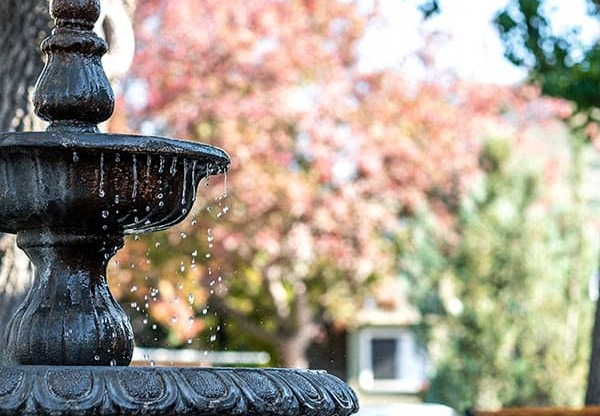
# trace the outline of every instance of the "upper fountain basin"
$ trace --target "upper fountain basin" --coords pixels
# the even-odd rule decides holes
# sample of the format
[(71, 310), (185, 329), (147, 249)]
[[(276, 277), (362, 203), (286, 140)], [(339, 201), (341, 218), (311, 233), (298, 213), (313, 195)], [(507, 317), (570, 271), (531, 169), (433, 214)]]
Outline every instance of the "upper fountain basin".
[(231, 158), (222, 150), (209, 145), (160, 137), (54, 131), (50, 132), (0, 133), (0, 232), (16, 233), (20, 231), (42, 229), (70, 233), (131, 234), (161, 230), (180, 222), (189, 212), (195, 199), (198, 183), (207, 176), (226, 172)]

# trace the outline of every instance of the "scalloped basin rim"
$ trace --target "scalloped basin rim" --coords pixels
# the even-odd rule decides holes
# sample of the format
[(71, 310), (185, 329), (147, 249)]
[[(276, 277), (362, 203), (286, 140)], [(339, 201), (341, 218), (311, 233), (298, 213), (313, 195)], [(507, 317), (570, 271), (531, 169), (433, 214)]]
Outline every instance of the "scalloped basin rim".
[(77, 151), (130, 152), (170, 156), (177, 155), (192, 158), (209, 158), (221, 165), (223, 169), (227, 169), (231, 159), (225, 151), (217, 147), (202, 143), (156, 136), (149, 136), (118, 134), (66, 132), (11, 132), (7, 133), (0, 133), (0, 149), (35, 148), (49, 148), (64, 149), (76, 152)]
[(323, 371), (270, 368), (266, 369), (249, 368), (145, 367), (25, 366), (7, 367), (0, 366), (0, 415), (30, 415), (47, 414), (68, 416), (83, 415), (134, 415), (235, 416), (346, 416), (357, 412), (359, 407), (358, 398), (352, 389), (340, 379)]

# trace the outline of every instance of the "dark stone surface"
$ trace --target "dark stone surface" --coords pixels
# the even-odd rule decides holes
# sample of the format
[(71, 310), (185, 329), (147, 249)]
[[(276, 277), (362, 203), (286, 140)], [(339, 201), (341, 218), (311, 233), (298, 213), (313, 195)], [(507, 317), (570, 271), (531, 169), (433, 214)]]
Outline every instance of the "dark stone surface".
[(105, 274), (106, 264), (121, 246), (124, 234), (150, 232), (167, 228), (183, 220), (190, 211), (201, 178), (227, 171), (230, 160), (224, 151), (207, 145), (155, 137), (100, 134), (96, 125), (112, 115), (114, 98), (100, 61), (107, 45), (90, 30), (99, 14), (100, 0), (52, 0), (50, 9), (57, 25), (41, 46), (48, 58), (33, 95), (37, 115), (51, 123), (46, 132), (0, 134), (0, 232), (17, 233), (17, 242), (28, 254), (35, 266), (35, 283), (8, 326), (6, 355), (14, 366), (0, 368), (0, 415), (296, 415), (347, 415), (356, 412), (358, 405), (355, 393), (340, 380), (323, 372), (275, 369), (126, 368), (130, 361), (133, 348), (133, 335), (128, 318), (109, 292)]
[(184, 219), (194, 203), (199, 182), (207, 176), (223, 172), (227, 169), (229, 158), (222, 150), (202, 144), (162, 138), (75, 132), (0, 133), (0, 232), (17, 233), (17, 242), (35, 264), (35, 280), (28, 296), (12, 318), (7, 329), (7, 359), (13, 364), (84, 365), (129, 365), (133, 348), (133, 332), (127, 316), (109, 292), (105, 275), (106, 264), (121, 246), (124, 234), (154, 231), (170, 227)]
[(118, 367), (65, 367), (20, 366), (16, 367), (0, 367), (0, 415), (73, 415), (193, 415), (198, 416), (257, 415), (304, 415), (308, 416), (349, 415), (357, 411), (358, 403), (355, 394), (340, 380), (324, 372), (304, 370), (270, 369), (183, 368), (149, 367), (122, 368)]

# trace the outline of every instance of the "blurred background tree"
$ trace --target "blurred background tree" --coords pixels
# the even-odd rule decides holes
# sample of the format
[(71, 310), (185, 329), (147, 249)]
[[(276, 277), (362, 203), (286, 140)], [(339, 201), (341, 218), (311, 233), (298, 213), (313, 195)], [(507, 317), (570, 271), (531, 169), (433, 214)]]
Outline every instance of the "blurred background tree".
[[(137, 309), (153, 293), (175, 293), (175, 302), (156, 295), (151, 308), (141, 308), (140, 320), (168, 333), (167, 340), (171, 346), (202, 343), (196, 336), (204, 330), (203, 341), (223, 344), (224, 337), (240, 347), (257, 344), (274, 353), (278, 363), (288, 366), (307, 366), (306, 350), (328, 325), (342, 325), (354, 319), (373, 283), (383, 276), (394, 276), (390, 237), (395, 231), (398, 215), (409, 215), (418, 204), (431, 202), (446, 217), (476, 166), (474, 120), (494, 114), (495, 106), (470, 107), (473, 102), (466, 93), (457, 104), (448, 103), (448, 89), (432, 83), (411, 90), (396, 73), (360, 74), (355, 47), (371, 15), (361, 13), (353, 2), (331, 1), (180, 2), (175, 4), (149, 0), (138, 3), (137, 25), (139, 46), (136, 63), (124, 90), (129, 128), (196, 139), (223, 147), (235, 156), (226, 180), (232, 195), (225, 197), (220, 185), (200, 198), (209, 201), (192, 223), (161, 237), (190, 251), (182, 258), (147, 249), (157, 238), (139, 240), (139, 254), (147, 251), (150, 262), (160, 275), (178, 275), (181, 279), (161, 281), (142, 265), (130, 266), (134, 244), (119, 257), (119, 275), (138, 291), (121, 293)], [(465, 122), (457, 115), (468, 107), (474, 124)], [(184, 328), (170, 325), (181, 321)], [(204, 316), (201, 324), (194, 318)]]
[[(0, 77), (2, 84), (0, 91), (0, 131), (27, 131), (44, 129), (44, 123), (34, 115), (31, 97), (34, 85), (43, 66), (43, 59), (39, 44), (52, 28), (48, 0), (7, 0), (0, 3), (0, 48), (4, 58), (0, 64)], [(133, 35), (131, 25), (131, 17), (135, 0), (103, 0), (103, 14), (98, 23), (98, 29), (109, 43), (111, 51), (104, 60), (110, 77), (114, 81), (124, 74), (131, 61), (133, 53)], [(0, 334), (4, 334), (4, 330), (14, 310), (24, 298), (31, 284), (32, 268), (27, 256), (17, 248), (14, 235), (0, 233)], [(4, 339), (0, 336), (0, 364), (2, 361), (3, 344)]]
[[(598, 87), (600, 80), (600, 50), (595, 40), (586, 44), (581, 34), (581, 28), (574, 27), (566, 31), (559, 31), (552, 21), (552, 8), (548, 1), (540, 0), (513, 0), (497, 16), (496, 23), (505, 47), (505, 55), (513, 64), (526, 68), (529, 75), (528, 82), (540, 87), (543, 94), (568, 100), (572, 105), (572, 112), (565, 118), (571, 132), (571, 151), (573, 162), (571, 183), (575, 207), (573, 213), (574, 219), (571, 226), (578, 231), (580, 244), (574, 247), (572, 257), (581, 259), (569, 272), (572, 280), (585, 280), (588, 276), (584, 273), (585, 261), (582, 255), (583, 234), (585, 225), (585, 202), (581, 194), (581, 188), (583, 172), (583, 146), (590, 141), (596, 146), (600, 137), (599, 132), (600, 112), (600, 93)], [(597, 309), (592, 339), (592, 349), (588, 385), (586, 399), (586, 404), (600, 404), (600, 309)], [(588, 0), (588, 14), (595, 17), (600, 17), (600, 3), (594, 0)]]
[[(374, 15), (357, 7), (355, 2), (321, 0), (217, 2), (141, 0), (135, 18), (138, 47), (134, 69), (122, 86), (121, 117), (113, 120), (115, 130), (174, 135), (219, 145), (232, 153), (233, 163), (224, 185), (203, 186), (193, 219), (168, 233), (129, 240), (112, 269), (120, 277), (115, 289), (133, 312), (139, 344), (210, 349), (266, 349), (274, 355), (276, 365), (306, 366), (308, 345), (329, 335), (325, 329), (351, 326), (365, 299), (381, 291), (386, 279), (405, 278), (408, 291), (424, 316), (423, 342), (430, 342), (437, 371), (429, 397), (461, 408), (505, 404), (574, 404), (580, 402), (587, 348), (581, 341), (589, 333), (583, 280), (572, 277), (575, 264), (586, 274), (587, 249), (573, 210), (573, 193), (551, 194), (548, 183), (569, 171), (570, 162), (557, 174), (548, 165), (535, 170), (517, 168), (541, 150), (529, 148), (517, 160), (513, 148), (519, 147), (521, 130), (560, 121), (572, 110), (558, 100), (541, 100), (535, 88), (492, 87), (466, 82), (428, 68), (433, 76), (409, 83), (396, 68), (361, 74), (355, 47)], [(512, 126), (511, 140), (483, 140), (500, 134), (506, 124)], [(556, 380), (555, 373), (568, 370), (569, 376)]]
[[(429, 401), (445, 403), (459, 410), (508, 406), (575, 406), (581, 404), (585, 383), (589, 350), (586, 340), (591, 324), (590, 303), (587, 299), (587, 285), (570, 279), (570, 270), (573, 266), (572, 248), (579, 244), (577, 230), (571, 222), (572, 200), (563, 198), (555, 177), (543, 177), (544, 164), (532, 159), (532, 155), (519, 153), (519, 141), (501, 138), (486, 140), (480, 160), (483, 175), (479, 184), (462, 202), (456, 225), (459, 242), (450, 248), (435, 229), (427, 226), (427, 212), (420, 215), (421, 225), (406, 230), (399, 242), (401, 268), (405, 278), (413, 288), (412, 297), (425, 317), (424, 324), (437, 368), (426, 397)], [(590, 243), (583, 245), (589, 272), (594, 261)], [(421, 279), (419, 269), (425, 265), (429, 279)], [(555, 374), (562, 374), (559, 382)]]

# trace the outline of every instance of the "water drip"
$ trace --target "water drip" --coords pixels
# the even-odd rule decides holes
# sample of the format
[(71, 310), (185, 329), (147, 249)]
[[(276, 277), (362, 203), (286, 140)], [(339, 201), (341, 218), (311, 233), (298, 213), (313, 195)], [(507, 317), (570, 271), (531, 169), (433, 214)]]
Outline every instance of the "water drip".
[(133, 178), (132, 199), (135, 200), (137, 195), (138, 178), (137, 167), (137, 160), (136, 155), (132, 155), (132, 170)]
[(171, 165), (169, 171), (169, 173), (173, 176), (176, 174), (177, 170), (177, 159), (179, 159), (175, 156), (176, 157), (173, 157)]
[(146, 172), (145, 177), (146, 175), (146, 181), (148, 182), (150, 178), (151, 168), (152, 159), (150, 154), (148, 154), (146, 158)]
[(105, 196), (104, 185), (104, 174), (105, 176), (104, 169), (104, 153), (100, 153), (100, 175), (99, 188), (98, 193), (100, 197), (104, 197)]
[(197, 162), (196, 160), (193, 160), (192, 165), (192, 170), (191, 174), (192, 176), (192, 201), (195, 201), (196, 199), (197, 186), (196, 181), (196, 175), (195, 173)]
[[(184, 159), (183, 166), (182, 192), (181, 205), (185, 205), (186, 203), (186, 194), (188, 167), (188, 163), (187, 159)], [(186, 212), (187, 214), (187, 209)]]
[(158, 173), (161, 174), (164, 172), (164, 162), (165, 164), (164, 156), (160, 156), (159, 159), (159, 166)]

